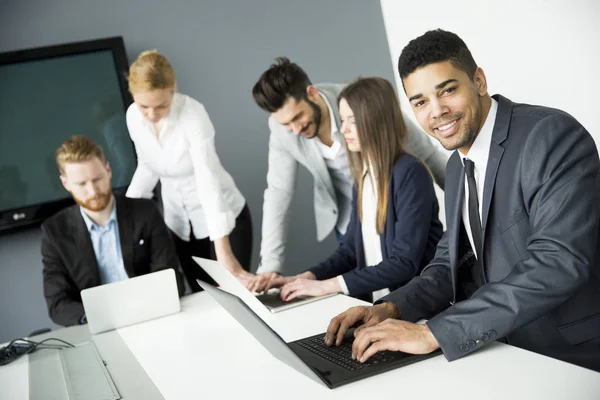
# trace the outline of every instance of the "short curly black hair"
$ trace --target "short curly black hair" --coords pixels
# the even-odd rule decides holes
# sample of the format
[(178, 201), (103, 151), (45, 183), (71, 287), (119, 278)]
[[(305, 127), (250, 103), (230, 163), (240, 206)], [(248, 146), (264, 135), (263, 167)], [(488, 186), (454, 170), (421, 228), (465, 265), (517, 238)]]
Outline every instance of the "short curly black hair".
[(473, 80), (477, 65), (464, 41), (457, 35), (451, 32), (438, 29), (436, 30), (430, 30), (421, 36), (410, 41), (402, 51), (398, 63), (398, 72), (402, 80), (419, 68), (435, 63), (448, 61), (456, 68), (463, 71)]

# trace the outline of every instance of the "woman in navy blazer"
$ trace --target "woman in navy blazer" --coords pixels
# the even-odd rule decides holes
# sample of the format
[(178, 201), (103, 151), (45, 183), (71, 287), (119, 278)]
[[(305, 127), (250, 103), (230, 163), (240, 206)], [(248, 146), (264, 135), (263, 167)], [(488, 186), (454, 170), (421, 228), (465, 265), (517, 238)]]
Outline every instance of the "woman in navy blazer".
[(439, 208), (433, 185), (431, 174), (420, 160), (404, 151), (402, 144), (406, 135), (406, 130), (395, 91), (387, 80), (380, 78), (361, 78), (347, 86), (339, 95), (339, 106), (343, 133), (348, 149), (349, 160), (355, 183), (353, 194), (351, 219), (342, 242), (333, 255), (316, 266), (301, 274), (291, 277), (283, 277), (273, 274), (265, 288), (281, 287), (281, 296), (285, 301), (300, 296), (317, 296), (333, 293), (344, 293), (371, 301), (373, 292), (385, 289), (393, 290), (404, 285), (419, 273), (433, 257), (443, 229), (438, 217)]

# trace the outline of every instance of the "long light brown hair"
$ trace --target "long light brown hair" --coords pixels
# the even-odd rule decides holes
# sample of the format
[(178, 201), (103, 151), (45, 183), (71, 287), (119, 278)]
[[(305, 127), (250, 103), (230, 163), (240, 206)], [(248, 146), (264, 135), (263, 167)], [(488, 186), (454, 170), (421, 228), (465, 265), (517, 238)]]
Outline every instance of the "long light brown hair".
[(361, 150), (360, 152), (347, 152), (351, 171), (357, 187), (357, 203), (358, 215), (362, 223), (362, 208), (363, 178), (365, 165), (370, 166), (372, 175), (376, 182), (377, 203), (376, 220), (376, 229), (379, 235), (383, 233), (387, 214), (387, 207), (389, 199), (389, 185), (393, 166), (401, 154), (405, 153), (403, 146), (407, 133), (396, 92), (390, 82), (382, 78), (376, 77), (366, 77), (357, 79), (344, 88), (338, 97), (338, 100), (345, 99), (353, 113)]

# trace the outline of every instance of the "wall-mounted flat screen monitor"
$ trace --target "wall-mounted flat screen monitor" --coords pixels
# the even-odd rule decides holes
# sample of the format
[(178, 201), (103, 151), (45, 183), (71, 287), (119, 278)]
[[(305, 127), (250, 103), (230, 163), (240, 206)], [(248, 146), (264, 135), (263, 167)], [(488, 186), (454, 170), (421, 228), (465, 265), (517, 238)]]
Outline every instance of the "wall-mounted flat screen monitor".
[(135, 151), (126, 127), (125, 112), (131, 101), (127, 88), (126, 75), (128, 65), (122, 37), (104, 39), (31, 49), (0, 54), (0, 231), (41, 221), (68, 205), (73, 204), (69, 193), (62, 187), (55, 161), (55, 152), (64, 141), (75, 134), (89, 137), (102, 146), (113, 172), (112, 184), (115, 191), (123, 191), (130, 182), (136, 167)]

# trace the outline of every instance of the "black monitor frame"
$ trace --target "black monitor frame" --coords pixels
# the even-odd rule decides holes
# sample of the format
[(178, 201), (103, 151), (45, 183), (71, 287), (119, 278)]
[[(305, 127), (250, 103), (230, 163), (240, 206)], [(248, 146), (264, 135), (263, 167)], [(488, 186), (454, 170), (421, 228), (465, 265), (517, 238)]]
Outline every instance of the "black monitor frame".
[[(127, 80), (128, 64), (123, 38), (119, 36), (95, 40), (76, 42), (0, 53), (0, 66), (4, 65), (37, 60), (108, 50), (112, 52), (114, 62), (117, 73), (123, 101), (126, 109), (133, 102), (129, 92)], [(8, 210), (0, 211), (0, 234), (30, 225), (38, 224), (62, 209), (75, 203), (65, 190), (65, 198), (54, 201)], [(119, 190), (124, 190), (127, 188), (113, 188)]]

